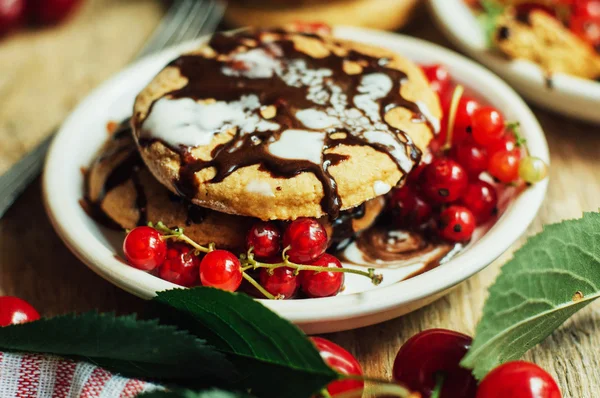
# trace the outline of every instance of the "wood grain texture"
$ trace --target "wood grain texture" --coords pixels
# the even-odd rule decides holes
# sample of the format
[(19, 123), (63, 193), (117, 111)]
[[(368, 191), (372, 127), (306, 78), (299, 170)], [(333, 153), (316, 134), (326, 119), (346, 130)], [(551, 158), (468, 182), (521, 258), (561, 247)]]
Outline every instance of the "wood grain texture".
[[(127, 62), (161, 15), (157, 3), (141, 1), (91, 0), (75, 19), (65, 26), (48, 31), (22, 34), (0, 43), (0, 170), (15, 160), (63, 118), (88, 91)], [(54, 233), (44, 212), (40, 197), (41, 193), (38, 180), (23, 196), (0, 222), (0, 295), (16, 295), (28, 300), (45, 315), (93, 309), (123, 313), (144, 311), (144, 302), (118, 289), (94, 274), (73, 256)], [(486, 289), (493, 281), (502, 265), (510, 256), (510, 251), (485, 270), (462, 284), (450, 294), (431, 305), (401, 318), (370, 327), (326, 336), (347, 348), (359, 358), (367, 375), (390, 379), (393, 360), (400, 345), (411, 336), (422, 330), (438, 327), (473, 333), (486, 296)], [(582, 212), (598, 210), (600, 202), (600, 129), (533, 108), (549, 139), (552, 161), (549, 192), (545, 204), (527, 234), (538, 232), (544, 224), (581, 216)], [(558, 381), (565, 397), (576, 398), (598, 397), (600, 385), (600, 302), (592, 304), (575, 316), (539, 346), (530, 351), (525, 358), (537, 363), (552, 373)], [(409, 34), (449, 46), (427, 16), (422, 15), (405, 30)], [(524, 237), (513, 248), (523, 244)]]

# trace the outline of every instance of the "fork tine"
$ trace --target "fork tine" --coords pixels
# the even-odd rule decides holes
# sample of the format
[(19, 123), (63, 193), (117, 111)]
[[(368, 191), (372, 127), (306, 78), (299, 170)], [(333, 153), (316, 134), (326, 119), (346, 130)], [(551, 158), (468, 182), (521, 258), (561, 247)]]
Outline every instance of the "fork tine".
[(191, 24), (190, 29), (186, 30), (181, 36), (182, 41), (194, 39), (194, 38), (198, 37), (198, 32), (204, 29), (205, 25), (212, 19), (213, 12), (216, 2), (213, 0), (203, 0), (203, 6), (194, 19), (193, 24)]
[(197, 0), (192, 8), (189, 13), (186, 19), (180, 24), (178, 31), (170, 40), (169, 45), (182, 42), (188, 36), (189, 32), (195, 30), (199, 20), (203, 19), (206, 15), (207, 9), (210, 5), (210, 1), (202, 0)]
[(201, 15), (199, 15), (198, 21), (193, 27), (195, 28), (185, 33), (184, 40), (191, 40), (202, 36), (209, 33), (213, 33), (216, 29), (223, 16), (226, 4), (226, 2), (218, 0), (211, 0), (207, 2), (207, 10)]
[(150, 38), (138, 53), (135, 59), (138, 59), (142, 57), (165, 47), (171, 37), (178, 32), (181, 21), (185, 19), (189, 14), (190, 8), (194, 5), (195, 1), (193, 0), (175, 0), (169, 9), (166, 15)]

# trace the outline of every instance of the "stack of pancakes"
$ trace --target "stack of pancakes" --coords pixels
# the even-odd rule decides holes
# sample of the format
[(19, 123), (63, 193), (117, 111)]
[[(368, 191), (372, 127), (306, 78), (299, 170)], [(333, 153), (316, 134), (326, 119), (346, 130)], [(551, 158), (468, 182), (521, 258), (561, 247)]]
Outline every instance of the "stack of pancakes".
[(210, 41), (191, 53), (182, 55), (165, 67), (137, 97), (132, 118), (119, 126), (100, 152), (88, 172), (87, 200), (113, 223), (123, 228), (161, 221), (167, 225), (182, 227), (188, 235), (201, 244), (215, 243), (217, 247), (237, 251), (243, 250), (246, 232), (256, 219), (286, 221), (302, 217), (315, 217), (323, 223), (335, 245), (372, 224), (384, 206), (384, 197), (394, 186), (401, 185), (420, 158), (439, 126), (441, 112), (437, 97), (416, 65), (394, 53), (371, 46), (282, 29), (239, 31), (215, 35)]

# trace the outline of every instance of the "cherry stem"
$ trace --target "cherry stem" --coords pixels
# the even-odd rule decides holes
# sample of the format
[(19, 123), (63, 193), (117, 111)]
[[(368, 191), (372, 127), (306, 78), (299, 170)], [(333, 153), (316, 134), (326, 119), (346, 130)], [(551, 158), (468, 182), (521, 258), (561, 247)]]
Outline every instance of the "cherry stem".
[(168, 228), (161, 220), (155, 225), (151, 224), (153, 223), (148, 223), (148, 226), (154, 228), (163, 234), (163, 239), (173, 239), (182, 241), (187, 243), (199, 252), (208, 253), (216, 249), (214, 243), (210, 243), (208, 247), (200, 245), (184, 234), (184, 230), (180, 228), (172, 229)]
[(245, 272), (243, 272), (242, 275), (246, 280), (258, 290), (267, 298), (273, 300), (277, 298), (274, 296), (265, 289), (255, 280)]
[(449, 113), (447, 130), (446, 141), (443, 150), (446, 151), (450, 149), (452, 145), (452, 141), (453, 129), (455, 123), (456, 113), (458, 108), (459, 102), (464, 92), (464, 87), (460, 84), (456, 86), (452, 96)]
[(445, 377), (444, 373), (439, 372), (435, 374), (436, 379), (436, 383), (434, 389), (430, 398), (439, 398), (441, 397), (441, 393), (444, 381), (445, 381)]
[(323, 398), (332, 398), (327, 389), (325, 388), (323, 388), (320, 393), (320, 394), (322, 397)]
[(243, 270), (262, 268), (267, 268), (271, 270), (283, 267), (288, 267), (294, 269), (296, 274), (302, 271), (327, 272), (340, 272), (356, 274), (367, 277), (371, 280), (373, 284), (378, 285), (382, 282), (383, 278), (382, 274), (376, 274), (374, 268), (370, 268), (366, 271), (359, 270), (348, 268), (340, 268), (326, 267), (298, 264), (291, 262), (286, 254), (287, 248), (282, 253), (283, 261), (279, 263), (269, 264), (255, 260), (251, 248), (246, 256), (242, 258), (242, 262), (244, 265)]

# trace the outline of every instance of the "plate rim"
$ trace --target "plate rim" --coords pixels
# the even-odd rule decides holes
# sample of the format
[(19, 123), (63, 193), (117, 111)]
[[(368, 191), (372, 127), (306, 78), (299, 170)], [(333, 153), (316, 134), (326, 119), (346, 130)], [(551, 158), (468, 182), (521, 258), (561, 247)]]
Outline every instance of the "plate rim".
[[(527, 229), (535, 217), (544, 199), (548, 183), (547, 179), (521, 193), (492, 228), (477, 242), (458, 257), (441, 266), (404, 282), (378, 288), (364, 292), (327, 298), (300, 300), (257, 300), (294, 323), (302, 324), (319, 323), (365, 316), (393, 309), (438, 293), (458, 284), (486, 267), (512, 245)], [(100, 276), (122, 289), (142, 298), (151, 298), (157, 289), (177, 288), (178, 286), (128, 266), (124, 267), (122, 261), (115, 258), (115, 253), (106, 253), (106, 247), (87, 229), (75, 231), (65, 214), (75, 211), (74, 206), (67, 207), (60, 198), (61, 184), (68, 184), (60, 179), (61, 160), (67, 139), (81, 131), (81, 125), (98, 99), (116, 93), (120, 82), (135, 74), (136, 70), (177, 54), (201, 41), (197, 40), (168, 49), (139, 61), (124, 69), (97, 88), (77, 106), (64, 123), (52, 143), (46, 161), (43, 178), (43, 195), (46, 211), (56, 232), (70, 250), (87, 266)], [(503, 101), (511, 104), (528, 137), (531, 153), (549, 162), (548, 147), (542, 130), (535, 116), (515, 91), (499, 78), (481, 66), (454, 52), (432, 43), (402, 35), (361, 28), (335, 27), (335, 34), (343, 38), (366, 42), (374, 42), (383, 47), (412, 47), (421, 51), (438, 54), (434, 57), (438, 62), (442, 58), (477, 81), (484, 78), (495, 94), (502, 93)], [(490, 244), (493, 239), (498, 239), (500, 243)]]

